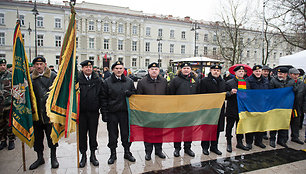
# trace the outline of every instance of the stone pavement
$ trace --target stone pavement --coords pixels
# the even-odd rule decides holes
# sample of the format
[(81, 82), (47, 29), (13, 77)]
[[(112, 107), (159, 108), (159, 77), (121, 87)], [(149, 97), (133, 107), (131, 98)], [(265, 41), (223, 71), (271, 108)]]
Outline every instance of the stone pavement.
[[(98, 142), (99, 146), (96, 154), (100, 164), (98, 168), (90, 164), (89, 159), (90, 151), (87, 152), (88, 156), (86, 167), (78, 170), (77, 165), (76, 134), (72, 133), (68, 139), (62, 138), (59, 143), (59, 147), (57, 151), (58, 160), (60, 165), (58, 169), (51, 169), (50, 158), (50, 152), (45, 140), (45, 146), (44, 157), (46, 163), (35, 170), (31, 171), (28, 170), (29, 166), (36, 160), (36, 153), (31, 149), (25, 145), (26, 153), (26, 162), (27, 172), (23, 171), (22, 161), (21, 144), (20, 140), (15, 141), (17, 147), (13, 150), (8, 152), (7, 147), (0, 152), (0, 174), (29, 173), (37, 173), (42, 174), (46, 173), (71, 174), (80, 173), (84, 174), (89, 173), (121, 173), (125, 174), (134, 173), (140, 173), (154, 171), (164, 173), (160, 170), (186, 165), (194, 166), (198, 163), (215, 159), (221, 159), (227, 157), (232, 157), (240, 155), (252, 154), (258, 152), (279, 149), (281, 148), (278, 144), (276, 148), (269, 147), (268, 140), (264, 140), (264, 143), (268, 148), (262, 149), (254, 145), (251, 151), (243, 151), (235, 148), (236, 142), (235, 138), (233, 138), (233, 152), (231, 153), (226, 152), (226, 142), (224, 132), (220, 133), (219, 144), (219, 148), (223, 153), (220, 157), (211, 152), (208, 156), (202, 154), (200, 142), (192, 142), (192, 150), (196, 153), (196, 157), (190, 157), (181, 150), (181, 157), (173, 157), (173, 143), (163, 143), (163, 151), (166, 155), (166, 159), (161, 159), (155, 156), (153, 151), (151, 162), (144, 159), (145, 154), (143, 142), (138, 142), (132, 143), (131, 150), (137, 161), (133, 163), (123, 159), (123, 149), (119, 140), (117, 151), (117, 161), (112, 165), (108, 165), (107, 162), (110, 152), (107, 146), (108, 139), (107, 134), (106, 124), (100, 120), (98, 131)], [(288, 173), (306, 173), (306, 160), (301, 160), (299, 161), (267, 168), (262, 167), (261, 169), (248, 172), (251, 173)], [(297, 150), (306, 149), (306, 144), (302, 145), (294, 143), (289, 140), (287, 144), (289, 147)], [(305, 125), (304, 127), (300, 132), (300, 139), (304, 140)], [(198, 173), (200, 172), (182, 171), (178, 173)], [(234, 170), (232, 173), (237, 173)]]

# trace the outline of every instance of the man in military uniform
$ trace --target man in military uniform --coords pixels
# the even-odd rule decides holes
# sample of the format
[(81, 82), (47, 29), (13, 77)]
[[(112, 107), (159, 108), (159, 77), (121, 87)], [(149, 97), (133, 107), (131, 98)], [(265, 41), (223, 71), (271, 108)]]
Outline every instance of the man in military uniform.
[[(170, 82), (169, 87), (169, 94), (174, 95), (186, 95), (195, 94), (197, 93), (198, 81), (197, 74), (193, 72), (192, 73), (191, 66), (189, 63), (184, 63), (179, 67), (181, 68), (178, 72), (178, 76), (176, 77)], [(184, 142), (184, 152), (190, 156), (193, 157), (195, 156), (194, 152), (191, 149), (191, 143), (193, 142)], [(174, 151), (174, 156), (179, 158), (180, 154), (181, 146), (181, 142), (174, 142), (174, 146), (175, 150)]]
[[(200, 82), (199, 88), (199, 92), (200, 94), (213, 93), (221, 93), (226, 91), (225, 88), (225, 82), (221, 77), (221, 71), (222, 67), (219, 65), (212, 65), (210, 68), (210, 72), (207, 77), (203, 78)], [(218, 150), (218, 140), (220, 132), (224, 131), (224, 124), (225, 120), (224, 111), (224, 104), (221, 110), (218, 122), (218, 126), (217, 130), (216, 141), (202, 141), (201, 144), (203, 152), (203, 154), (208, 155), (209, 155), (208, 149), (210, 148), (210, 151), (215, 153), (218, 155), (222, 155), (222, 152)]]
[(0, 139), (1, 141), (0, 146), (0, 150), (1, 150), (7, 146), (7, 138), (9, 139), (9, 143), (8, 150), (11, 150), (15, 148), (14, 139), (15, 141), (15, 136), (12, 132), (12, 128), (10, 127), (9, 126), (9, 116), (12, 98), (11, 89), (12, 74), (7, 70), (6, 63), (7, 63), (5, 59), (0, 59)]
[(108, 147), (110, 148), (111, 154), (107, 164), (113, 164), (117, 158), (116, 155), (116, 151), (118, 140), (118, 126), (119, 124), (122, 144), (124, 148), (124, 158), (134, 163), (137, 160), (131, 155), (130, 148), (131, 144), (128, 140), (129, 133), (128, 116), (128, 112), (126, 100), (126, 97), (130, 97), (133, 94), (135, 94), (136, 90), (134, 86), (134, 82), (123, 74), (125, 70), (122, 61), (116, 61), (111, 67), (113, 72), (109, 78), (104, 81), (104, 87), (102, 107), (102, 120), (107, 123), (107, 127), (109, 139)]
[(41, 165), (45, 163), (43, 156), (44, 146), (44, 132), (47, 138), (48, 146), (51, 150), (51, 168), (58, 168), (59, 164), (57, 160), (56, 153), (56, 147), (58, 147), (58, 144), (53, 144), (50, 136), (52, 128), (49, 117), (47, 116), (46, 109), (46, 101), (48, 97), (48, 93), (53, 82), (56, 77), (56, 74), (50, 70), (47, 66), (45, 57), (39, 56), (34, 58), (32, 62), (34, 66), (34, 70), (31, 75), (33, 87), (36, 99), (39, 120), (33, 122), (34, 132), (34, 139), (35, 137), (34, 146), (34, 150), (37, 154), (37, 160), (31, 165), (29, 169), (32, 170), (37, 168)]
[[(231, 141), (232, 137), (231, 132), (232, 134), (232, 129), (236, 121), (236, 127), (239, 120), (238, 110), (237, 95), (237, 90), (241, 90), (249, 88), (248, 87), (248, 83), (244, 80), (245, 70), (244, 66), (238, 66), (234, 68), (235, 74), (236, 76), (232, 79), (228, 80), (226, 83), (226, 92), (227, 90), (226, 97), (227, 101), (226, 118), (226, 123), (227, 121), (226, 128), (226, 135), (225, 135), (227, 139), (227, 150), (228, 152), (232, 152), (232, 145)], [(243, 134), (236, 134), (237, 143), (236, 148), (237, 148), (248, 151), (249, 149), (245, 146), (244, 146), (242, 141), (243, 139)]]
[[(157, 63), (151, 63), (148, 67), (148, 74), (138, 82), (137, 88), (137, 92), (138, 94), (151, 95), (166, 95), (167, 93), (167, 80), (160, 75), (159, 74), (160, 71), (159, 66)], [(166, 158), (162, 151), (162, 143), (152, 143), (144, 142), (145, 148), (145, 154), (146, 152), (145, 158), (147, 161), (151, 160), (151, 154), (153, 150), (153, 144), (155, 147), (155, 155), (156, 155), (161, 158)]]
[(95, 154), (95, 150), (97, 150), (98, 143), (97, 142), (97, 132), (98, 126), (99, 110), (102, 104), (102, 98), (103, 86), (102, 79), (99, 78), (97, 73), (93, 72), (93, 61), (86, 60), (80, 63), (82, 69), (78, 76), (79, 80), (80, 92), (80, 105), (79, 128), (79, 141), (80, 145), (79, 149), (82, 155), (80, 163), (80, 168), (83, 168), (85, 166), (87, 158), (86, 156), (87, 146), (87, 135), (89, 132), (89, 143), (91, 152), (90, 161), (94, 166), (98, 166), (100, 164), (96, 158)]

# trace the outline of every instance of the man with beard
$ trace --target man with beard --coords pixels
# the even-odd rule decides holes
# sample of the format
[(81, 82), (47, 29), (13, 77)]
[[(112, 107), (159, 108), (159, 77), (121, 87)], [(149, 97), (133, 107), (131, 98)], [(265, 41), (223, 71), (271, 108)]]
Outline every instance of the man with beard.
[[(138, 82), (137, 88), (137, 92), (138, 94), (151, 95), (166, 95), (167, 91), (167, 80), (160, 75), (159, 74), (160, 70), (158, 64), (156, 63), (151, 63), (148, 67), (148, 74)], [(147, 161), (151, 160), (151, 154), (153, 150), (153, 144), (155, 148), (155, 155), (163, 159), (167, 157), (162, 153), (162, 143), (152, 143), (144, 142), (145, 148), (145, 154), (146, 152), (145, 158)]]
[[(234, 68), (234, 71), (236, 76), (232, 79), (228, 80), (226, 83), (226, 92), (227, 90), (226, 97), (227, 101), (226, 118), (227, 118), (226, 123), (227, 121), (226, 129), (227, 147), (227, 152), (232, 152), (232, 146), (231, 142), (232, 134), (231, 136), (233, 125), (234, 127), (235, 121), (236, 123), (236, 127), (239, 120), (238, 110), (237, 95), (237, 90), (244, 90), (248, 88), (248, 84), (245, 80), (244, 77), (245, 73), (245, 69), (244, 66), (238, 66)], [(236, 148), (237, 148), (248, 151), (249, 149), (243, 145), (243, 134), (236, 134), (237, 143)]]
[[(249, 84), (249, 88), (247, 89), (269, 89), (269, 83), (268, 79), (263, 76), (262, 73), (262, 66), (260, 65), (255, 65), (252, 70), (253, 70), (253, 74), (248, 78), (246, 80)], [(248, 133), (246, 134), (246, 138), (247, 148), (252, 149), (252, 146), (254, 138), (255, 136), (255, 145), (259, 147), (263, 148), (267, 147), (262, 143), (264, 132), (255, 132), (253, 133)]]
[(102, 98), (103, 86), (102, 80), (98, 76), (93, 70), (93, 61), (87, 60), (80, 63), (82, 69), (79, 74), (80, 98), (80, 105), (79, 128), (79, 149), (82, 155), (79, 167), (82, 168), (86, 165), (87, 156), (86, 158), (87, 144), (87, 134), (89, 134), (89, 143), (91, 154), (90, 161), (94, 166), (98, 166), (99, 164), (98, 160), (96, 159), (95, 152), (97, 149), (98, 144), (97, 141), (97, 134), (98, 126), (99, 110), (102, 104)]
[[(197, 92), (198, 80), (197, 76), (191, 69), (191, 65), (188, 63), (184, 63), (179, 67), (181, 68), (178, 72), (178, 76), (173, 79), (170, 83), (169, 88), (169, 94), (174, 95), (187, 95), (196, 94)], [(190, 156), (193, 157), (195, 156), (194, 152), (191, 149), (191, 143), (193, 142), (184, 142), (184, 152)], [(181, 146), (181, 142), (174, 142), (174, 149), (175, 147), (174, 156), (179, 158), (180, 154)]]
[[(200, 94), (213, 93), (221, 93), (226, 91), (225, 88), (225, 82), (221, 77), (221, 71), (222, 67), (219, 65), (214, 65), (210, 67), (210, 72), (207, 77), (203, 78), (200, 82), (199, 88), (199, 92)], [(209, 155), (208, 149), (210, 148), (210, 151), (215, 153), (218, 155), (222, 155), (222, 152), (218, 150), (218, 140), (220, 132), (224, 131), (224, 124), (225, 120), (224, 111), (224, 104), (223, 106), (220, 113), (218, 124), (216, 139), (216, 141), (202, 141), (201, 144), (203, 152), (203, 154), (208, 155)]]
[(34, 66), (34, 70), (31, 76), (32, 80), (33, 88), (35, 94), (37, 106), (39, 120), (33, 122), (34, 132), (34, 139), (35, 137), (34, 145), (34, 149), (37, 153), (37, 160), (31, 165), (29, 169), (32, 170), (37, 168), (41, 165), (45, 163), (43, 156), (44, 145), (44, 131), (47, 138), (48, 146), (51, 150), (51, 164), (52, 168), (58, 168), (59, 164), (56, 157), (56, 147), (58, 147), (58, 144), (53, 144), (50, 136), (52, 128), (49, 117), (47, 116), (46, 109), (46, 101), (48, 97), (48, 93), (53, 82), (57, 75), (47, 67), (46, 60), (43, 56), (38, 56), (32, 61)]
[(108, 147), (110, 148), (111, 152), (110, 158), (108, 160), (108, 164), (113, 164), (117, 158), (116, 153), (118, 134), (119, 130), (117, 129), (119, 124), (122, 144), (124, 148), (124, 158), (134, 163), (136, 160), (132, 155), (130, 151), (131, 142), (128, 142), (129, 131), (128, 118), (128, 112), (126, 100), (126, 97), (129, 97), (136, 92), (134, 85), (134, 82), (123, 74), (125, 70), (122, 61), (116, 61), (111, 67), (113, 72), (110, 77), (106, 79), (104, 83), (104, 87), (102, 107), (102, 120), (107, 123), (107, 127), (109, 139)]

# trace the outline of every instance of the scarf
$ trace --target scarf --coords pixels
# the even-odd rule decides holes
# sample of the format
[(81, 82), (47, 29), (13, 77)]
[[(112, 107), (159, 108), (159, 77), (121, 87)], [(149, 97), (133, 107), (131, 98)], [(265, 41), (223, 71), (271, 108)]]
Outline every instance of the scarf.
[(246, 81), (243, 79), (239, 80), (237, 76), (236, 77), (238, 81), (238, 90), (245, 90), (246, 88)]

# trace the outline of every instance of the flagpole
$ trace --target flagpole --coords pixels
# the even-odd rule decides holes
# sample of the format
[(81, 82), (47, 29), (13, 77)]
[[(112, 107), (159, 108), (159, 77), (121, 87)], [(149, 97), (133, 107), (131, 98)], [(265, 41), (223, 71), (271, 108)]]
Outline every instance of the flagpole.
[(77, 135), (77, 168), (81, 167), (79, 165), (79, 125), (77, 122), (76, 127), (77, 131), (76, 129)]
[(24, 142), (22, 142), (22, 149), (23, 163), (23, 170), (26, 171), (26, 167), (25, 156), (25, 151)]

